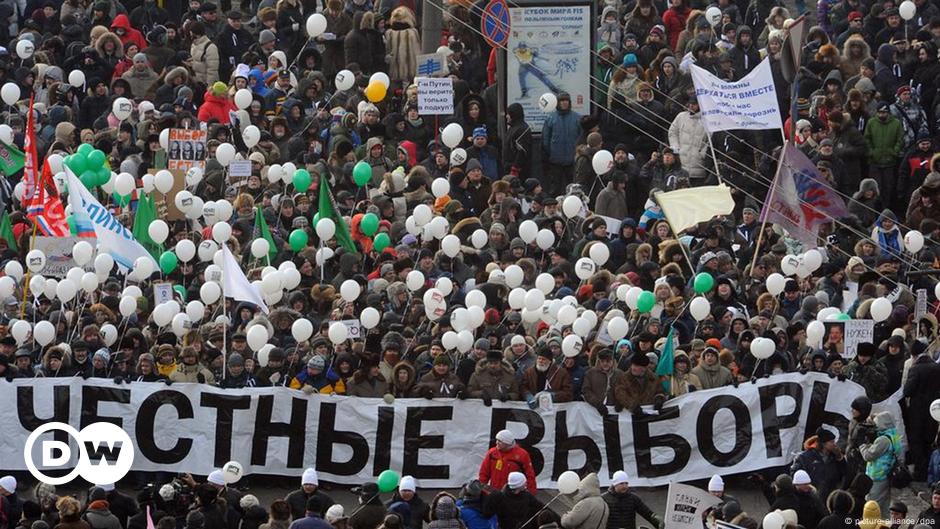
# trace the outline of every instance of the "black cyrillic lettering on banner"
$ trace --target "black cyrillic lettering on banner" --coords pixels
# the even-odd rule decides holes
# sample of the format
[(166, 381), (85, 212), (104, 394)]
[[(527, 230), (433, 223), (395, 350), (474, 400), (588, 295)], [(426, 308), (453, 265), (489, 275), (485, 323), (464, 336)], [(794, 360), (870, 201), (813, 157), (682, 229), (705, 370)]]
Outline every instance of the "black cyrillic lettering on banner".
[(158, 464), (175, 464), (184, 460), (192, 448), (193, 440), (189, 438), (178, 438), (176, 444), (166, 450), (157, 446), (155, 439), (155, 418), (160, 408), (165, 405), (175, 407), (177, 419), (192, 419), (194, 415), (193, 407), (188, 398), (183, 393), (173, 390), (162, 390), (151, 394), (142, 402), (137, 414), (135, 429), (136, 441), (136, 447), (139, 453), (151, 461)]
[(201, 393), (200, 405), (204, 407), (216, 408), (215, 449), (213, 466), (220, 467), (232, 459), (231, 453), (234, 410), (245, 410), (250, 408), (251, 398), (247, 396), (224, 395), (211, 393)]
[[(759, 388), (761, 415), (767, 458), (781, 457), (783, 454), (780, 439), (780, 430), (794, 427), (798, 424), (802, 409), (803, 390), (800, 384), (792, 382), (765, 385)], [(778, 402), (789, 400), (794, 403), (794, 409), (787, 415), (778, 415)]]
[[(52, 401), (53, 405), (52, 416), (43, 418), (37, 418), (34, 399), (34, 386), (16, 386), (16, 408), (19, 422), (26, 430), (31, 432), (47, 422), (57, 422), (68, 423), (70, 412), (70, 387), (66, 385), (53, 387)], [(70, 437), (64, 430), (54, 430), (52, 434), (54, 439), (61, 442), (68, 443)]]
[(597, 445), (589, 436), (581, 435), (569, 436), (567, 426), (567, 411), (558, 411), (555, 416), (554, 461), (552, 472), (552, 479), (556, 480), (565, 471), (569, 470), (568, 463), (570, 452), (575, 451), (580, 451), (584, 453), (585, 459), (585, 464), (581, 468), (572, 469), (580, 475), (585, 475), (591, 472), (596, 472), (600, 470), (602, 463), (600, 451)]
[(417, 479), (448, 479), (450, 475), (448, 465), (419, 465), (420, 449), (442, 449), (444, 445), (444, 435), (422, 435), (422, 423), (428, 421), (450, 421), (453, 417), (453, 408), (449, 406), (420, 406), (422, 407), (407, 407), (404, 440), (404, 452), (402, 474), (413, 476)]
[[(369, 447), (365, 438), (358, 433), (336, 429), (336, 411), (337, 405), (333, 403), (321, 403), (318, 424), (317, 446), (316, 453), (316, 467), (318, 471), (341, 476), (349, 476), (358, 474), (363, 467), (367, 464), (369, 456)], [(333, 462), (333, 448), (334, 444), (343, 444), (349, 447), (352, 452), (350, 459), (344, 462)]]
[(804, 437), (812, 436), (820, 426), (829, 425), (836, 427), (839, 433), (838, 439), (841, 440), (846, 438), (848, 426), (848, 419), (838, 413), (832, 412), (826, 409), (830, 384), (841, 383), (835, 382), (816, 381), (813, 385), (806, 422), (806, 427)]
[(373, 457), (373, 475), (377, 475), (391, 466), (391, 445), (394, 423), (394, 408), (389, 406), (378, 406), (378, 420), (376, 432), (376, 438)]
[[(750, 412), (746, 404), (739, 398), (729, 395), (720, 395), (708, 399), (702, 406), (699, 412), (696, 425), (696, 434), (699, 450), (704, 458), (714, 466), (723, 467), (733, 466), (743, 460), (749, 452), (752, 438)], [(735, 425), (734, 432), (735, 444), (729, 452), (721, 452), (716, 446), (715, 441), (714, 420), (719, 411), (724, 409), (730, 411), (733, 416)]]
[[(691, 447), (687, 440), (680, 435), (672, 433), (661, 434), (654, 436), (650, 434), (650, 425), (657, 422), (668, 421), (679, 418), (679, 407), (663, 407), (658, 415), (632, 416), (633, 441), (638, 477), (649, 478), (664, 476), (680, 472), (687, 464), (691, 455)], [(652, 452), (655, 447), (667, 448), (673, 450), (674, 456), (672, 460), (664, 463), (652, 463)]]
[(84, 385), (82, 391), (80, 429), (97, 422), (108, 422), (123, 428), (123, 419), (120, 417), (111, 417), (99, 415), (98, 410), (98, 406), (100, 402), (115, 402), (125, 404), (130, 403), (130, 390), (111, 387), (103, 387)]
[(289, 423), (279, 422), (272, 422), (274, 395), (259, 395), (258, 400), (251, 451), (251, 464), (255, 466), (263, 466), (267, 463), (266, 459), (269, 437), (288, 437), (288, 446), (286, 466), (290, 468), (302, 468), (304, 455), (307, 403), (306, 399), (291, 398), (291, 414)]
[(495, 434), (506, 428), (509, 422), (521, 423), (527, 426), (528, 435), (522, 439), (516, 439), (517, 443), (528, 451), (536, 475), (540, 474), (544, 466), (544, 459), (540, 450), (534, 446), (544, 438), (545, 428), (544, 423), (539, 414), (531, 410), (507, 408), (491, 408), (490, 447), (495, 446)]
[(624, 468), (623, 455), (621, 447), (621, 440), (619, 428), (619, 416), (615, 414), (607, 414), (603, 420), (603, 432), (607, 459), (608, 477), (612, 478), (614, 472)]

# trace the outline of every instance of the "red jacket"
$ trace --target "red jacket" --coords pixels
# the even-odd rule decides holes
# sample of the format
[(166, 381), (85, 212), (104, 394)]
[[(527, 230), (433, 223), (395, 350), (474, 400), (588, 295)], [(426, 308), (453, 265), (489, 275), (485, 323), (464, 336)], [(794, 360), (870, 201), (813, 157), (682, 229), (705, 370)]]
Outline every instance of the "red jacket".
[(506, 486), (510, 472), (522, 472), (526, 477), (528, 491), (535, 495), (537, 491), (535, 472), (528, 452), (517, 444), (504, 453), (495, 447), (491, 448), (486, 454), (480, 468), (479, 479), (482, 484), (488, 484), (494, 488), (499, 490)]
[(677, 45), (680, 33), (685, 29), (687, 19), (689, 15), (690, 11), (683, 6), (681, 11), (671, 7), (663, 14), (663, 21), (666, 31), (669, 46), (680, 58), (684, 53), (680, 50), (675, 49)]
[(124, 36), (118, 35), (122, 45), (126, 47), (130, 43), (136, 44), (141, 52), (148, 47), (145, 39), (141, 32), (132, 27), (127, 16), (123, 13), (117, 15), (111, 25), (111, 31), (117, 34), (116, 29), (121, 28), (125, 30)]
[(228, 125), (230, 122), (229, 112), (236, 112), (237, 108), (231, 100), (226, 96), (221, 97), (213, 95), (208, 89), (205, 94), (203, 104), (199, 107), (198, 114), (198, 120), (202, 122), (207, 122), (213, 118), (223, 125)]

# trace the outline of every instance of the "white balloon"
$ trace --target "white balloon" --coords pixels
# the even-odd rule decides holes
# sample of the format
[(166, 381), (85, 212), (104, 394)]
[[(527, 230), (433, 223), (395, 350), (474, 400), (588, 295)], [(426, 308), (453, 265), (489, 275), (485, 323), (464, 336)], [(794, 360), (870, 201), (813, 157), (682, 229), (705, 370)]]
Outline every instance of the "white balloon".
[(287, 290), (293, 290), (299, 285), (302, 279), (300, 272), (295, 267), (280, 271), (282, 278), (282, 286)]
[(235, 94), (234, 98), (234, 102), (237, 107), (242, 110), (247, 109), (250, 105), (253, 99), (252, 91), (246, 88), (243, 88), (238, 90)]
[(433, 181), (431, 186), (432, 194), (437, 198), (443, 197), (449, 193), (450, 189), (450, 184), (448, 180), (444, 178), (438, 178)]
[(288, 162), (282, 165), (282, 181), (286, 184), (292, 184), (293, 176), (297, 169), (296, 165), (292, 162)]
[(583, 347), (583, 341), (581, 337), (575, 334), (570, 334), (564, 338), (562, 344), (562, 352), (565, 357), (575, 357), (579, 355)]
[(219, 250), (218, 244), (213, 241), (212, 239), (202, 241), (198, 247), (197, 252), (199, 258), (201, 262), (207, 262), (213, 259), (214, 254)]
[(205, 314), (205, 305), (201, 301), (197, 300), (193, 300), (188, 302), (185, 309), (185, 313), (189, 318), (192, 322), (196, 322), (201, 321)]
[(348, 302), (353, 302), (359, 297), (361, 290), (359, 283), (351, 279), (347, 279), (341, 285), (340, 292), (343, 299)]
[(24, 274), (24, 270), (22, 266), (18, 261), (14, 260), (10, 260), (4, 267), (4, 273), (8, 276), (12, 277), (18, 282), (23, 278)]
[(246, 146), (250, 149), (257, 145), (260, 140), (260, 131), (256, 125), (250, 125), (242, 131), (242, 138)]
[(457, 147), (463, 139), (464, 133), (463, 128), (457, 123), (451, 123), (444, 127), (444, 128), (441, 132), (441, 140), (448, 148), (452, 149)]
[(425, 276), (421, 271), (417, 270), (411, 270), (406, 277), (406, 285), (410, 291), (416, 291), (423, 287), (425, 280)]
[(548, 92), (539, 97), (538, 104), (539, 108), (545, 113), (549, 113), (554, 112), (557, 106), (557, 97), (554, 93)]
[(460, 252), (460, 239), (455, 235), (451, 234), (445, 236), (441, 241), (441, 249), (447, 256), (452, 258), (457, 256)]
[(441, 295), (446, 297), (450, 295), (453, 291), (453, 282), (449, 277), (441, 276), (435, 283), (435, 288), (440, 291)]
[(161, 193), (166, 194), (172, 189), (174, 181), (172, 173), (167, 170), (160, 170), (154, 175), (153, 179), (154, 187)]
[(96, 274), (92, 272), (87, 272), (82, 275), (79, 283), (81, 287), (85, 292), (89, 294), (97, 290), (99, 283), (98, 278)]
[(590, 247), (589, 254), (590, 258), (596, 263), (598, 267), (603, 266), (608, 260), (610, 256), (610, 252), (606, 243), (602, 242), (597, 242)]
[(0, 139), (3, 143), (12, 144), (14, 139), (13, 130), (9, 125), (4, 124), (0, 124)]
[(804, 266), (808, 269), (810, 273), (815, 272), (822, 264), (822, 255), (818, 250), (814, 249), (810, 249), (804, 254), (803, 258)]
[(38, 249), (33, 249), (26, 256), (26, 265), (29, 270), (34, 273), (40, 273), (45, 266), (46, 262), (46, 257), (43, 251)]
[(134, 269), (135, 277), (139, 280), (144, 280), (150, 277), (154, 271), (154, 263), (151, 257), (142, 256), (135, 260)]
[(924, 244), (924, 236), (920, 231), (912, 230), (907, 233), (904, 238), (905, 247), (910, 253), (915, 254), (923, 248)]
[(431, 209), (428, 205), (424, 204), (418, 204), (413, 211), (412, 215), (416, 226), (421, 227), (428, 223), (432, 220), (433, 213)]
[(324, 247), (317, 250), (315, 257), (317, 266), (321, 266), (332, 257), (333, 257), (334, 253), (332, 249), (328, 247)]
[(27, 339), (31, 329), (29, 323), (24, 320), (18, 320), (11, 326), (10, 331), (17, 343), (17, 345), (23, 344)]
[(14, 105), (20, 99), (20, 89), (18, 85), (9, 81), (0, 88), (0, 98), (5, 103), (10, 106)]
[(516, 310), (522, 309), (525, 305), (525, 300), (526, 290), (522, 288), (513, 288), (510, 292), (507, 298), (508, 303), (511, 309)]
[(459, 344), (459, 337), (457, 332), (453, 331), (447, 331), (442, 335), (441, 340), (443, 346), (445, 350), (452, 350), (457, 348)]
[(722, 15), (721, 9), (715, 6), (711, 6), (713, 7), (708, 8), (705, 13), (706, 19), (710, 24), (711, 26), (715, 26), (721, 21)]
[(766, 359), (771, 357), (775, 351), (776, 345), (773, 340), (761, 337), (757, 337), (751, 342), (750, 349), (752, 355), (759, 359)]
[(506, 284), (511, 288), (519, 287), (522, 283), (524, 279), (524, 270), (519, 266), (514, 264), (507, 267), (504, 272)]
[(776, 511), (772, 511), (765, 515), (762, 522), (762, 529), (785, 529), (786, 521), (780, 512)]
[(572, 494), (578, 491), (581, 479), (578, 474), (573, 471), (569, 470), (564, 472), (559, 476), (557, 484), (559, 493), (564, 494)]
[(135, 313), (137, 309), (137, 302), (135, 298), (131, 296), (123, 296), (119, 303), (119, 311), (122, 316), (126, 318)]
[(469, 325), (470, 329), (475, 329), (481, 326), (485, 319), (485, 312), (483, 307), (477, 306), (472, 306), (467, 308), (469, 316)]
[(258, 351), (266, 344), (269, 338), (267, 329), (262, 324), (254, 324), (246, 331), (246, 339), (249, 347), (254, 351)]
[(783, 292), (786, 284), (786, 278), (782, 275), (778, 273), (771, 273), (766, 280), (766, 286), (768, 291), (771, 295), (776, 296)]
[(216, 282), (206, 282), (200, 288), (200, 298), (205, 304), (209, 305), (214, 303), (221, 297), (221, 288)]
[(38, 321), (33, 330), (33, 339), (41, 346), (45, 346), (52, 342), (55, 337), (55, 327), (50, 321)]
[(595, 153), (592, 158), (592, 167), (597, 176), (603, 175), (609, 172), (613, 166), (613, 156), (608, 150), (600, 150)]
[(336, 227), (334, 221), (329, 218), (322, 218), (318, 220), (315, 230), (321, 241), (328, 241), (334, 236)]
[[(466, 294), (464, 303), (467, 308), (475, 306), (481, 307), (485, 307), (486, 303), (486, 296), (482, 291), (478, 290), (472, 290)], [(541, 302), (537, 305), (541, 306)]]
[(56, 296), (64, 303), (66, 303), (74, 298), (77, 292), (77, 287), (74, 282), (68, 279), (64, 279), (58, 283), (56, 287)]
[(4, 276), (0, 278), (0, 297), (4, 298), (12, 296), (14, 294), (16, 286), (16, 281), (12, 277)]
[(55, 299), (56, 295), (56, 290), (58, 282), (57, 280), (51, 278), (47, 278), (44, 285), (43, 290), (43, 294), (47, 299), (51, 300)]
[(930, 405), (929, 410), (931, 417), (936, 421), (940, 421), (940, 399), (938, 399), (933, 401)]
[(234, 159), (236, 154), (236, 149), (231, 143), (223, 143), (216, 148), (216, 159), (223, 167), (227, 167)]
[(481, 229), (476, 229), (471, 236), (471, 242), (475, 249), (480, 249), (487, 244), (488, 240), (488, 236), (487, 232)]
[(553, 246), (555, 241), (555, 236), (553, 232), (546, 228), (542, 228), (538, 233), (536, 239), (536, 243), (539, 248), (544, 251), (547, 250)]
[(327, 28), (327, 21), (324, 15), (319, 13), (314, 13), (308, 17), (305, 26), (309, 38), (316, 38), (323, 34)]
[(344, 342), (348, 337), (348, 329), (345, 324), (338, 322), (333, 322), (328, 329), (328, 337), (334, 345)]
[(73, 260), (75, 261), (78, 266), (83, 266), (90, 262), (94, 251), (91, 245), (86, 241), (80, 241), (73, 246), (72, 253)]
[(465, 149), (459, 147), (452, 150), (450, 156), (450, 163), (452, 167), (462, 166), (467, 160), (467, 154)]
[(118, 120), (123, 122), (129, 118), (133, 110), (133, 103), (128, 99), (124, 97), (120, 97), (115, 99), (112, 105), (112, 113)]
[(129, 195), (134, 189), (136, 185), (136, 182), (133, 176), (128, 173), (121, 172), (115, 180), (114, 185), (114, 192), (122, 196)]
[(159, 137), (159, 141), (161, 146), (165, 151), (169, 149), (169, 127), (160, 132)]
[(642, 288), (634, 286), (629, 289), (625, 297), (624, 301), (631, 310), (636, 310), (638, 305), (638, 299), (639, 295), (643, 292)]
[(269, 254), (270, 245), (266, 239), (260, 237), (251, 242), (251, 253), (255, 258), (259, 259)]
[(172, 331), (177, 337), (181, 337), (188, 333), (192, 328), (192, 323), (186, 313), (179, 313), (172, 317), (170, 326)]
[(578, 317), (572, 324), (572, 329), (575, 334), (583, 338), (587, 338), (593, 328), (593, 326), (589, 320), (582, 317)]
[(472, 333), (468, 330), (463, 330), (458, 333), (458, 339), (457, 350), (462, 353), (466, 353), (471, 349), (473, 345), (474, 337)]
[(227, 484), (233, 484), (240, 480), (243, 474), (243, 466), (238, 462), (233, 460), (226, 463), (222, 468), (222, 473), (223, 481)]
[(554, 277), (550, 274), (546, 273), (541, 273), (536, 277), (535, 282), (535, 287), (546, 295), (550, 293), (554, 290), (555, 286), (555, 281)]
[(596, 271), (597, 267), (593, 260), (585, 257), (577, 260), (575, 264), (575, 274), (579, 279), (586, 280), (592, 276)]
[(884, 321), (890, 317), (893, 307), (891, 301), (884, 297), (879, 297), (872, 302), (869, 310), (871, 317), (876, 323)]
[(381, 316), (378, 310), (372, 307), (366, 307), (360, 314), (360, 323), (365, 329), (370, 330), (376, 327), (380, 323)]
[(345, 91), (351, 89), (355, 83), (355, 74), (349, 70), (344, 69), (337, 73), (334, 80), (334, 83), (338, 91)]
[(577, 309), (574, 307), (569, 305), (565, 305), (558, 310), (557, 319), (558, 323), (564, 326), (570, 325), (574, 322), (577, 317)]
[(821, 344), (825, 331), (824, 325), (821, 321), (815, 320), (808, 323), (806, 330), (806, 338), (808, 345), (815, 347)]
[(35, 51), (35, 47), (32, 41), (25, 38), (18, 41), (16, 45), (16, 52), (19, 58), (25, 60), (31, 57)]
[(438, 216), (433, 219), (430, 223), (432, 236), (437, 239), (442, 239), (446, 235), (449, 228), (449, 224), (446, 218), (442, 216)]
[(261, 284), (263, 292), (270, 295), (281, 290), (282, 285), (279, 272), (274, 271), (262, 277)]
[(291, 330), (293, 338), (299, 343), (308, 340), (313, 335), (314, 329), (313, 325), (307, 318), (301, 318), (293, 322)]
[(689, 309), (691, 314), (696, 321), (701, 321), (708, 317), (710, 313), (710, 302), (704, 297), (699, 296), (693, 299), (690, 304)]
[(94, 264), (95, 272), (100, 275), (105, 275), (110, 273), (114, 265), (113, 257), (109, 254), (105, 253), (100, 253), (95, 257)]
[(629, 326), (625, 318), (621, 317), (615, 317), (610, 320), (607, 326), (608, 334), (612, 340), (616, 342), (626, 336)]
[(222, 244), (226, 242), (230, 239), (232, 232), (231, 225), (227, 222), (223, 221), (215, 224), (212, 228), (212, 237), (215, 242)]
[(270, 183), (275, 183), (282, 179), (283, 173), (282, 166), (279, 164), (273, 164), (268, 167), (267, 177)]
[(898, 9), (900, 17), (906, 21), (913, 19), (916, 14), (916, 6), (914, 2), (910, 0), (906, 0), (901, 3)]
[(569, 218), (574, 218), (580, 213), (583, 206), (583, 202), (578, 196), (570, 195), (565, 198), (562, 204), (562, 210), (565, 216)]
[(545, 294), (541, 290), (535, 289), (531, 289), (526, 293), (525, 300), (525, 308), (531, 311), (540, 310), (545, 300)]
[(788, 254), (781, 260), (780, 267), (782, 273), (786, 276), (790, 276), (796, 274), (797, 268), (800, 264), (799, 258), (792, 254)]
[(530, 244), (535, 241), (539, 231), (536, 223), (531, 220), (525, 220), (519, 225), (518, 232), (519, 236), (526, 244)]
[(369, 81), (370, 83), (376, 81), (384, 85), (386, 89), (390, 87), (390, 78), (386, 73), (382, 72), (376, 72), (371, 75)]
[(467, 309), (462, 307), (459, 307), (455, 309), (451, 315), (451, 327), (456, 331), (464, 330), (469, 326), (469, 313)]

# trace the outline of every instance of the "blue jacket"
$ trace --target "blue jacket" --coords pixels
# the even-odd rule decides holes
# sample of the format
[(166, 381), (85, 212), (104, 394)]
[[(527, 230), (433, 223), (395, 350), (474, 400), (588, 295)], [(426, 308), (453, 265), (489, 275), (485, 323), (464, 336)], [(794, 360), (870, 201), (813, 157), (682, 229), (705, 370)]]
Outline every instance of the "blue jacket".
[(308, 513), (305, 517), (293, 521), (289, 527), (289, 529), (332, 529), (332, 526), (323, 519), (316, 515)]
[(497, 529), (498, 525), (496, 516), (485, 518), (480, 509), (479, 502), (473, 505), (469, 505), (463, 500), (458, 500), (457, 505), (460, 510), (460, 518), (465, 524), (467, 529)]
[(542, 128), (542, 147), (547, 156), (547, 160), (551, 163), (562, 165), (573, 165), (575, 156), (575, 145), (580, 133), (580, 121), (581, 115), (571, 110), (563, 113), (556, 111), (550, 114), (545, 121)]

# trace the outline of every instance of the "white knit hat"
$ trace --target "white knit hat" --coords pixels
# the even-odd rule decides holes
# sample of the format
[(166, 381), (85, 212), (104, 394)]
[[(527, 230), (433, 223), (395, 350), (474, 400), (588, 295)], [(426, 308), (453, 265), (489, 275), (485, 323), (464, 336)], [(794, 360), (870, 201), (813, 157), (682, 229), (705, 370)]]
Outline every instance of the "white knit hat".
[(398, 489), (400, 491), (409, 491), (413, 492), (416, 491), (416, 483), (414, 477), (406, 475), (401, 477)]
[(708, 492), (724, 492), (724, 481), (720, 475), (715, 474), (710, 478), (708, 485)]
[(495, 437), (497, 441), (503, 442), (503, 443), (511, 445), (515, 443), (515, 439), (513, 433), (507, 429), (505, 429), (498, 432)]
[(208, 475), (207, 479), (208, 483), (210, 483), (219, 486), (225, 486), (225, 482), (221, 470), (214, 470)]
[(623, 470), (619, 470), (614, 473), (611, 483), (612, 487), (620, 484), (624, 484), (628, 483), (628, 475)]
[(508, 485), (510, 489), (517, 489), (522, 488), (526, 486), (526, 479), (525, 475), (519, 472), (511, 472), (508, 477)]
[(11, 494), (16, 492), (17, 482), (13, 476), (8, 475), (0, 478), (0, 488)]
[(318, 474), (314, 468), (308, 468), (303, 471), (301, 483), (303, 485), (313, 485), (318, 486)]
[(331, 524), (339, 520), (346, 518), (343, 506), (339, 504), (333, 504), (326, 512), (325, 518), (327, 522)]
[(792, 481), (794, 485), (808, 485), (812, 483), (811, 479), (808, 473), (804, 470), (798, 470), (794, 473)]

